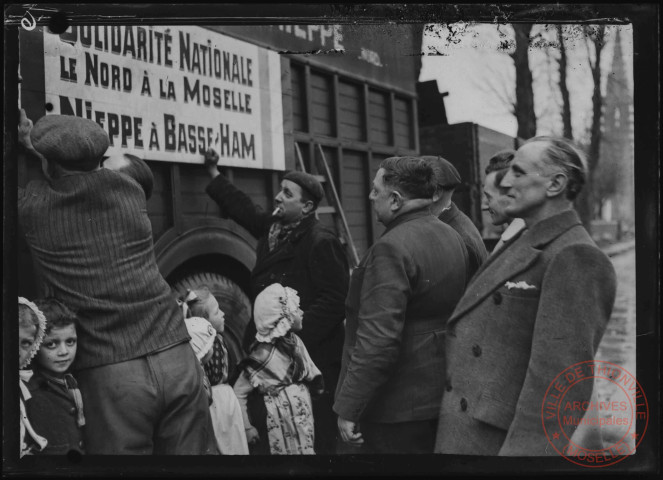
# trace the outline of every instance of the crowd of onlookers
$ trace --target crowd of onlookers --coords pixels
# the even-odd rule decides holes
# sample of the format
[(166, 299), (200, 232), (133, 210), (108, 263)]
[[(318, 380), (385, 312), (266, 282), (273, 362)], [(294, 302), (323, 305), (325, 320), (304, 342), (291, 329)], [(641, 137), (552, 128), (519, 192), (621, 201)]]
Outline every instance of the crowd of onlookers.
[[(452, 193), (463, 182), (453, 165), (439, 156), (392, 157), (382, 161), (369, 195), (376, 217), (387, 228), (351, 271), (340, 239), (317, 220), (315, 212), (325, 193), (316, 177), (295, 170), (284, 175), (272, 212), (264, 212), (218, 170), (215, 151), (205, 153), (204, 163), (212, 179), (206, 191), (227, 215), (259, 239), (250, 284), (252, 316), (243, 340), (244, 358), (232, 366), (224, 340), (225, 315), (208, 285), (198, 285), (177, 299), (156, 266), (146, 202), (152, 192), (152, 173), (143, 160), (128, 154), (107, 156), (108, 136), (96, 122), (72, 116), (46, 115), (33, 125), (22, 110), (18, 133), (25, 155), (42, 163), (43, 177), (19, 189), (19, 221), (39, 271), (45, 297), (34, 301), (19, 297), (21, 454), (236, 454), (443, 453), (486, 455), (554, 455), (542, 430), (541, 403), (551, 381), (568, 366), (592, 359), (614, 304), (615, 276), (611, 263), (589, 238), (572, 206), (586, 178), (583, 157), (569, 140), (537, 136), (515, 151), (497, 152), (486, 168), (483, 209), (505, 230), (493, 252), (488, 252), (474, 224), (452, 201)], [(589, 400), (593, 386), (584, 383), (566, 394), (568, 401)]]

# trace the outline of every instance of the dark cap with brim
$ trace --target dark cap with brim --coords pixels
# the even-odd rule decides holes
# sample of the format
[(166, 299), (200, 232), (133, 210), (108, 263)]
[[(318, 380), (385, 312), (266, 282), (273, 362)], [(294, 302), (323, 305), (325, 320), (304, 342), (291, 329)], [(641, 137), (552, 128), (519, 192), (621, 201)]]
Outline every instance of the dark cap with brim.
[(436, 178), (436, 183), (446, 189), (454, 188), (461, 184), (462, 182), (460, 175), (456, 168), (447, 160), (440, 156), (423, 156), (424, 159), (431, 162)]
[(304, 191), (305, 189), (317, 204), (324, 198), (324, 191), (320, 182), (312, 175), (298, 171), (289, 171), (283, 178), (283, 180), (288, 180), (293, 182), (300, 186)]
[(46, 115), (36, 122), (30, 134), (34, 149), (48, 160), (53, 161), (68, 169), (83, 171), (93, 170), (100, 164), (102, 157), (110, 145), (108, 134), (94, 121), (79, 117), (67, 115)]

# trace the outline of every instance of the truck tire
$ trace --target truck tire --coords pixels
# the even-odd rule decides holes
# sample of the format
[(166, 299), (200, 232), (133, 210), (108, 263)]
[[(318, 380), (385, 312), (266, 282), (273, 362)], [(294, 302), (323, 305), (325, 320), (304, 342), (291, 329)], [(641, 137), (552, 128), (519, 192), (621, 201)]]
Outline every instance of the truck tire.
[(188, 275), (175, 282), (171, 288), (178, 298), (186, 294), (188, 289), (194, 289), (202, 285), (206, 285), (218, 301), (219, 307), (225, 314), (225, 330), (223, 335), (229, 354), (229, 378), (234, 378), (235, 369), (237, 364), (244, 356), (242, 349), (242, 339), (247, 325), (251, 318), (251, 306), (248, 297), (238, 285), (226, 277), (217, 273), (209, 272), (202, 272)]

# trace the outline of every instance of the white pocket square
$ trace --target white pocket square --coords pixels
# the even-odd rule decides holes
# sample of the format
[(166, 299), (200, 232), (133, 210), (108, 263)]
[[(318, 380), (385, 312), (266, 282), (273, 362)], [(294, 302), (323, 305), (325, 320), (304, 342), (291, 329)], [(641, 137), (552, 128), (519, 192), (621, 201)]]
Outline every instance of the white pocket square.
[(524, 289), (522, 290), (536, 289), (537, 287), (533, 285), (531, 285), (524, 281), (515, 282), (511, 282), (507, 281), (505, 284), (505, 287), (510, 290), (511, 289)]

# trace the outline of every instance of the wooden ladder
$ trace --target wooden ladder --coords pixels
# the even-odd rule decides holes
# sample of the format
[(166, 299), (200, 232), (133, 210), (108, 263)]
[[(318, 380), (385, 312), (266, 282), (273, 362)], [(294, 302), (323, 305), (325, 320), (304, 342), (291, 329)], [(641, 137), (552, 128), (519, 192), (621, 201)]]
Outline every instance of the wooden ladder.
[[(356, 267), (359, 263), (359, 259), (342, 206), (327, 160), (320, 144), (315, 144), (319, 153), (320, 162), (324, 168), (324, 175), (312, 174), (322, 185), (328, 205), (329, 206), (319, 206), (315, 213), (317, 218), (323, 214), (330, 214), (333, 218), (339, 240), (344, 247), (352, 268)], [(298, 164), (301, 170), (306, 173), (306, 169), (299, 145), (295, 141), (295, 148), (297, 156)]]

